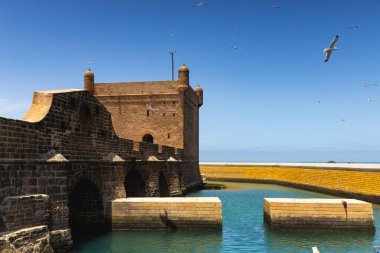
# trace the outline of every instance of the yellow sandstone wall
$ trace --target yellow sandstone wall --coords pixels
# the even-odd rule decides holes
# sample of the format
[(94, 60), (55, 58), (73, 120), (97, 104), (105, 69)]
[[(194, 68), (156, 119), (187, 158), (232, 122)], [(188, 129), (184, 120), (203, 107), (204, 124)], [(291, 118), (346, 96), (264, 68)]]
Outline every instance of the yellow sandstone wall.
[(210, 166), (200, 165), (201, 173), (206, 175), (209, 180), (235, 181), (248, 182), (258, 182), (273, 183), (330, 194), (340, 196), (360, 199), (376, 203), (380, 203), (380, 172), (359, 171), (316, 168), (277, 167), (263, 166), (264, 167), (236, 166)]
[(117, 199), (112, 202), (112, 229), (115, 230), (221, 230), (222, 226), (222, 204), (219, 198), (213, 197), (178, 197), (176, 198), (131, 198)]
[(371, 203), (353, 199), (308, 199), (286, 198), (264, 198), (264, 220), (272, 229), (281, 230), (292, 230), (297, 229), (308, 230), (313, 229), (344, 230), (348, 229), (357, 230), (374, 230), (373, 212)]

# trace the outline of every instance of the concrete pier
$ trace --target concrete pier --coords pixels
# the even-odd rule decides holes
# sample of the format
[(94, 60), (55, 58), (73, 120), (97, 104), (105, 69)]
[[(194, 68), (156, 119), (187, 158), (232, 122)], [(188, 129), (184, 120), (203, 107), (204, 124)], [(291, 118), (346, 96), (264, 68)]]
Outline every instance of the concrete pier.
[(264, 198), (264, 220), (272, 229), (279, 230), (311, 230), (316, 229), (339, 230), (375, 230), (374, 223), (372, 205), (373, 204), (354, 199), (308, 199), (286, 198)]
[(112, 229), (115, 230), (221, 230), (222, 226), (222, 204), (219, 198), (215, 197), (178, 197), (174, 198), (123, 198), (112, 201)]

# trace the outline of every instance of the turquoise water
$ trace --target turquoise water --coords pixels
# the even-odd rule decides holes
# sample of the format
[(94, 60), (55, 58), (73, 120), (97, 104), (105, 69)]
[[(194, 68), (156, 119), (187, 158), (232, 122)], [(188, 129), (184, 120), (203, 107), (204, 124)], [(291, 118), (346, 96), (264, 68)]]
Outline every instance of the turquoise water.
[(317, 246), (321, 253), (330, 252), (350, 252), (354, 253), (373, 252), (373, 246), (380, 245), (380, 209), (379, 205), (374, 205), (374, 212), (376, 227), (379, 232), (372, 234), (360, 232), (304, 232), (300, 233), (280, 232), (274, 232), (267, 228), (263, 222), (263, 197), (290, 197), (311, 198), (316, 197), (333, 198), (331, 196), (274, 185), (243, 183), (226, 183), (231, 190), (210, 190), (193, 193), (187, 196), (217, 196), (222, 200), (223, 208), (223, 232), (115, 232), (106, 234), (90, 239), (76, 247), (75, 253), (108, 253), (137, 252), (208, 252), (267, 252), (274, 253), (311, 252), (311, 246)]

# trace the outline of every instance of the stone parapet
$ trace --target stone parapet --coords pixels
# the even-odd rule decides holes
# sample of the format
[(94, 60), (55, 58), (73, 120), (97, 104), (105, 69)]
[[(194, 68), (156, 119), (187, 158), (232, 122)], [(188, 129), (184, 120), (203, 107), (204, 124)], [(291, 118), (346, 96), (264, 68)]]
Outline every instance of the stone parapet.
[(372, 204), (363, 201), (352, 199), (307, 199), (285, 198), (264, 198), (264, 220), (272, 229), (279, 230), (312, 230), (317, 229), (340, 230), (375, 230), (374, 224)]
[(117, 199), (112, 202), (112, 226), (113, 230), (221, 230), (222, 226), (222, 204), (219, 198), (213, 197), (209, 197), (199, 198), (195, 197), (183, 198), (179, 197), (177, 198), (131, 198)]

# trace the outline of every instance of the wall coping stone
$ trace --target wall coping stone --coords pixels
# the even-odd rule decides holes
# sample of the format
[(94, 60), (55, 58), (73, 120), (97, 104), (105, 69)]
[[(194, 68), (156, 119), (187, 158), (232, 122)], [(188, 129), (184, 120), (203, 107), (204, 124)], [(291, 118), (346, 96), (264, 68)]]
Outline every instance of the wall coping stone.
[(352, 163), (258, 163), (236, 162), (200, 162), (199, 164), (202, 166), (218, 166), (241, 167), (270, 167), (293, 168), (298, 168), (315, 169), (338, 170), (364, 171), (369, 171), (380, 172), (380, 164), (374, 164)]
[(122, 198), (113, 200), (112, 202), (120, 202), (133, 203), (137, 202), (154, 203), (190, 203), (198, 202), (217, 203), (221, 203), (221, 200), (217, 197), (174, 197), (176, 198), (168, 197), (145, 197), (141, 198), (137, 197), (130, 197), (126, 198)]

